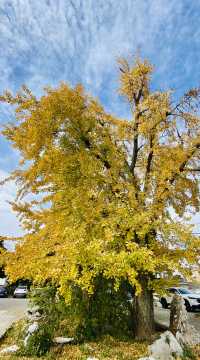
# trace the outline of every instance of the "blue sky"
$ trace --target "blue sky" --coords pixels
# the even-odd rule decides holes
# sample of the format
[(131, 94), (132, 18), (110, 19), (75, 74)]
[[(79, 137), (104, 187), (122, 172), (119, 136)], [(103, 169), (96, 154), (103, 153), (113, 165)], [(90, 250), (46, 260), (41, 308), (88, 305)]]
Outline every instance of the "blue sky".
[[(169, 87), (175, 89), (180, 96), (186, 88), (200, 85), (200, 2), (196, 0), (32, 0), (0, 0), (0, 6), (0, 94), (7, 88), (15, 92), (22, 84), (26, 84), (38, 97), (42, 92), (42, 88), (46, 85), (56, 86), (61, 80), (74, 84), (78, 82), (82, 82), (89, 92), (100, 98), (107, 110), (113, 112), (122, 117), (129, 116), (126, 106), (119, 98), (117, 93), (118, 79), (116, 60), (119, 56), (130, 56), (139, 50), (141, 55), (147, 57), (155, 66), (156, 71), (153, 78), (153, 86), (159, 89)], [(9, 184), (0, 189), (0, 234), (8, 234), (12, 235), (18, 233), (17, 220), (5, 200), (13, 200), (15, 192), (14, 184)], [(1, 137), (0, 142), (0, 179), (16, 166), (17, 155)], [(0, 124), (6, 122), (11, 116), (9, 111), (6, 107), (0, 106)], [(200, 221), (197, 216), (194, 222)]]

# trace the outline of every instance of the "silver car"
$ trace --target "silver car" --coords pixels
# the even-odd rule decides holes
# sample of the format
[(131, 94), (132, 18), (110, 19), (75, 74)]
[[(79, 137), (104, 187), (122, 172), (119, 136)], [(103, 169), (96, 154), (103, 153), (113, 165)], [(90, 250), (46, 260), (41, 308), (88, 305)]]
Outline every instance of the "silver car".
[(167, 294), (166, 295), (161, 297), (160, 301), (162, 305), (163, 308), (168, 308), (171, 303), (172, 299), (174, 294), (177, 294), (181, 296), (184, 300), (187, 311), (191, 311), (196, 309), (200, 309), (200, 292), (198, 293), (193, 290), (185, 289), (187, 288), (176, 287), (172, 287), (167, 290)]
[(28, 290), (27, 286), (23, 285), (21, 286), (19, 286), (15, 289), (13, 297), (16, 298), (26, 298), (27, 294), (28, 294)]

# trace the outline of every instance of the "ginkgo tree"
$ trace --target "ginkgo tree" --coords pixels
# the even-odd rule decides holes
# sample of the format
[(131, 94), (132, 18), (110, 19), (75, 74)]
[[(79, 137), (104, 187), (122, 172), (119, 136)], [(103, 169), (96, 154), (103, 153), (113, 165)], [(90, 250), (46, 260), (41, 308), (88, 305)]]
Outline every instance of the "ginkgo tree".
[(120, 93), (130, 105), (131, 120), (120, 119), (105, 112), (99, 102), (87, 94), (80, 84), (73, 88), (63, 82), (57, 89), (47, 88), (39, 100), (25, 85), (16, 96), (6, 91), (0, 100), (13, 106), (15, 110), (15, 121), (6, 124), (2, 133), (20, 153), (21, 158), (18, 168), (12, 172), (10, 179), (15, 181), (18, 187), (17, 199), (12, 205), (19, 217), (25, 232), (13, 253), (5, 254), (6, 270), (10, 278), (14, 281), (19, 278), (32, 278), (37, 284), (49, 280), (55, 283), (66, 302), (70, 304), (73, 285), (77, 286), (90, 296), (95, 289), (95, 279), (99, 276), (114, 281), (116, 290), (124, 280), (131, 286), (133, 294), (133, 319), (135, 335), (140, 338), (148, 337), (152, 334), (154, 325), (153, 316), (153, 291), (163, 287), (165, 280), (158, 274), (165, 274), (166, 279), (171, 279), (175, 270), (184, 274), (189, 271), (189, 267), (184, 265), (196, 263), (199, 253), (199, 239), (193, 235), (191, 226), (186, 225), (185, 218), (189, 211), (197, 212), (199, 208), (199, 200), (200, 120), (199, 115), (200, 89), (191, 89), (176, 103), (173, 91), (152, 91), (150, 86), (153, 69), (150, 63), (137, 58), (131, 66), (124, 58), (119, 61), (120, 77)]

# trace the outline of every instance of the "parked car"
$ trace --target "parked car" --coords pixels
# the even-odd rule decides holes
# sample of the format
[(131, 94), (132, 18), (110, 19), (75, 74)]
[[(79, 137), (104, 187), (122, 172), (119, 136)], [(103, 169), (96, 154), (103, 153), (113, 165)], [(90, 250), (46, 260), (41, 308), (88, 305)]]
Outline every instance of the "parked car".
[(28, 292), (28, 287), (25, 285), (21, 285), (20, 287), (20, 285), (15, 289), (13, 297), (16, 298), (25, 298), (27, 296)]
[(8, 284), (8, 282), (7, 278), (0, 278), (0, 286), (6, 287)]
[(167, 290), (167, 294), (166, 295), (161, 297), (160, 301), (162, 305), (163, 308), (168, 308), (170, 305), (174, 294), (177, 294), (181, 296), (184, 300), (187, 312), (195, 309), (200, 309), (200, 293), (198, 293), (193, 290), (185, 289), (187, 288), (172, 287)]
[(8, 296), (8, 293), (6, 287), (2, 286), (0, 286), (0, 297), (3, 298)]

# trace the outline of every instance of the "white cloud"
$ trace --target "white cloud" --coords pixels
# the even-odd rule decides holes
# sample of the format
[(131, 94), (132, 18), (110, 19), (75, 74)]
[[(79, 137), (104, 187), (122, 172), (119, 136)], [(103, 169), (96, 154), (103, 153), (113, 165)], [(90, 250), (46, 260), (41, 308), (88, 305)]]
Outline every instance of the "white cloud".
[[(16, 188), (14, 183), (13, 182), (9, 182), (4, 185), (0, 187), (0, 235), (4, 236), (19, 236), (21, 233), (20, 227), (15, 215), (9, 203), (10, 201), (14, 201), (16, 193)], [(8, 177), (8, 173), (1, 169), (0, 170), (0, 181)]]
[[(113, 111), (122, 116), (127, 115), (127, 109), (118, 99), (116, 89), (118, 85), (116, 59), (120, 55), (129, 55), (138, 49), (156, 65), (157, 72), (154, 78), (157, 87), (170, 86), (183, 89), (197, 84), (200, 74), (200, 63), (199, 52), (200, 48), (199, 7), (198, 2), (191, 2), (188, 6), (185, 1), (169, 0), (97, 0), (0, 0), (0, 47), (2, 51), (0, 59), (0, 74), (1, 78), (0, 93), (6, 88), (17, 90), (24, 82), (39, 96), (43, 87), (48, 84), (55, 86), (61, 79), (73, 83), (82, 82), (90, 92), (101, 97), (107, 109)], [(0, 190), (1, 201), (0, 205), (1, 219), (0, 232), (8, 233), (18, 232), (18, 226), (14, 216), (5, 200), (14, 200), (15, 188), (9, 183)], [(4, 170), (15, 167), (15, 160), (2, 141), (2, 153), (0, 161), (1, 177)], [(0, 108), (0, 122), (7, 121), (10, 115), (7, 110)]]
[(35, 89), (48, 82), (55, 83), (62, 78), (76, 81), (76, 79), (83, 82), (93, 91), (103, 90), (105, 77), (108, 85), (108, 77), (113, 77), (116, 57), (122, 54), (132, 53), (139, 47), (144, 54), (151, 56), (156, 51), (156, 61), (162, 72), (166, 70), (173, 59), (174, 51), (174, 34), (180, 41), (187, 32), (187, 23), (183, 20), (182, 27), (174, 33), (176, 24), (179, 20), (184, 9), (183, 2), (174, 0), (169, 1), (157, 0), (112, 0), (108, 1), (100, 0), (96, 2), (92, 0), (59, 0), (55, 1), (25, 0), (2, 0), (0, 6), (0, 13), (1, 23), (0, 27), (1, 37), (1, 45), (4, 49), (4, 56), (0, 63), (3, 74), (3, 86), (16, 86), (15, 82), (16, 78), (21, 76), (29, 85)]

